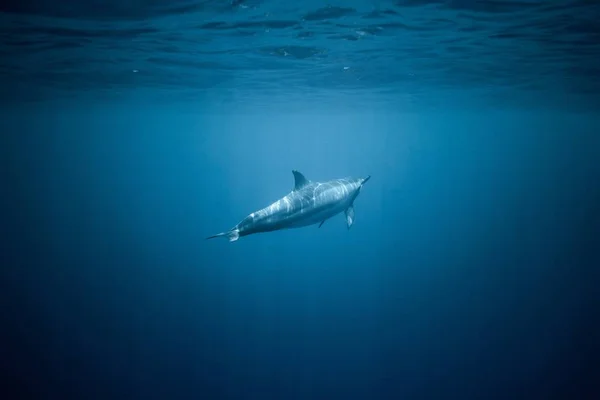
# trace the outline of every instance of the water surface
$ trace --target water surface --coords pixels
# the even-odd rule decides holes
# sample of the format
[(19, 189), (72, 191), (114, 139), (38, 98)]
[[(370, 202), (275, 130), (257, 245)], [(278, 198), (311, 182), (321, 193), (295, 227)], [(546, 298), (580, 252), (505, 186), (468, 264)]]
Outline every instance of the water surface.
[(178, 101), (229, 108), (241, 104), (272, 108), (275, 103), (317, 103), (332, 107), (370, 107), (389, 110), (458, 108), (466, 106), (589, 109), (597, 106), (600, 89), (600, 29), (596, 23), (600, 8), (597, 2), (581, 0), (546, 1), (538, 0), (504, 1), (451, 0), (425, 1), (349, 1), (324, 3), (320, 1), (291, 2), (250, 0), (224, 1), (192, 1), (80, 2), (69, 0), (59, 2), (7, 3), (0, 14), (2, 98), (5, 102), (17, 98), (30, 101), (72, 99), (85, 92), (97, 99), (140, 99), (171, 104)]

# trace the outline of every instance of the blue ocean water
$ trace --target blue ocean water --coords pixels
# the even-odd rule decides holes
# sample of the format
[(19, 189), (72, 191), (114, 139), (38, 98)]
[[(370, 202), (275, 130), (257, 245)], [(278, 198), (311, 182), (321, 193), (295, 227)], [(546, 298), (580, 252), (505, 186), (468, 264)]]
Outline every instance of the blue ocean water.
[[(6, 384), (2, 398), (75, 399), (599, 399), (597, 367), (597, 274), (600, 225), (600, 42), (600, 3), (593, 1), (476, 0), (398, 1), (221, 1), (161, 0), (62, 2), (6, 1), (0, 7), (0, 150), (2, 170), (2, 298), (0, 363)], [(205, 240), (292, 190), (294, 169), (315, 181), (372, 175), (355, 202), (356, 220), (349, 230), (342, 213), (323, 225), (252, 235), (231, 243), (224, 239)]]

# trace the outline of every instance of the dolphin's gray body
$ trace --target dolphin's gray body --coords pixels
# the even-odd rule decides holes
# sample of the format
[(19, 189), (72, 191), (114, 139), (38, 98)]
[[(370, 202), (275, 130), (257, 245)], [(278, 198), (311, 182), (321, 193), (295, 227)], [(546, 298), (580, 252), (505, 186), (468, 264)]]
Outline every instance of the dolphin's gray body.
[(268, 232), (277, 230), (302, 227), (318, 223), (320, 227), (328, 219), (340, 213), (345, 212), (348, 230), (352, 225), (354, 221), (354, 213), (353, 204), (363, 185), (371, 177), (361, 178), (347, 178), (331, 180), (326, 182), (313, 182), (307, 179), (299, 172), (294, 170), (295, 185), (290, 193), (268, 206), (249, 215), (228, 231), (211, 236), (206, 238), (227, 237), (230, 242), (238, 240), (242, 236), (263, 232)]

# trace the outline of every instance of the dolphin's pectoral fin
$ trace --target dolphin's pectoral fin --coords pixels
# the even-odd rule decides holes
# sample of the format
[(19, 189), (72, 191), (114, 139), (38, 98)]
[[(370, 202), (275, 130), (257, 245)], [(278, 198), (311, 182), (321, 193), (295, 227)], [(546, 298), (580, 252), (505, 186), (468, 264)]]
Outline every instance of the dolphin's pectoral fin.
[(345, 210), (346, 221), (347, 223), (347, 228), (350, 229), (353, 224), (355, 215), (354, 209), (352, 205)]
[(294, 176), (295, 181), (294, 190), (299, 190), (310, 183), (310, 182), (303, 174), (296, 170), (293, 170), (292, 172)]
[(318, 227), (320, 228), (324, 223), (326, 220), (323, 220), (319, 225)]

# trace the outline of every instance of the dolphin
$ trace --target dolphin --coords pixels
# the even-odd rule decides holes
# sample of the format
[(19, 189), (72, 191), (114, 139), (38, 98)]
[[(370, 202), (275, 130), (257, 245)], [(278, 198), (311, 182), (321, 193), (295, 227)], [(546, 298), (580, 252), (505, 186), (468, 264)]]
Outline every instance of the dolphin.
[(247, 216), (231, 229), (206, 238), (226, 237), (230, 242), (237, 241), (240, 237), (263, 232), (269, 232), (278, 230), (303, 227), (319, 223), (319, 229), (326, 220), (344, 211), (348, 230), (353, 225), (355, 216), (353, 205), (356, 198), (360, 192), (363, 185), (370, 179), (370, 174), (364, 178), (349, 178), (335, 179), (324, 182), (314, 182), (309, 180), (297, 170), (292, 170), (295, 182), (291, 192), (268, 206), (252, 213)]

